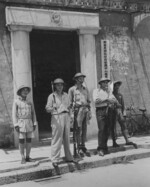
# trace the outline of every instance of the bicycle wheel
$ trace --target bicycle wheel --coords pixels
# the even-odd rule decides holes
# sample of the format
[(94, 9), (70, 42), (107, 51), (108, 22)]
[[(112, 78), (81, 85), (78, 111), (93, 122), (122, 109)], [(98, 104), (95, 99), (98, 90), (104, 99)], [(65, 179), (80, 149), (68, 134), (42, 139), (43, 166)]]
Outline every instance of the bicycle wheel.
[(135, 121), (133, 120), (135, 119), (130, 118), (132, 119), (130, 119), (126, 122), (129, 136), (130, 137), (134, 136), (137, 132), (137, 126)]
[(142, 131), (144, 134), (148, 134), (150, 130), (150, 122), (148, 117), (147, 116), (143, 116), (145, 117), (143, 118), (141, 128), (142, 126)]
[(127, 128), (128, 132), (128, 138), (132, 137), (133, 135), (133, 129), (132, 125), (131, 120), (127, 120), (126, 123)]

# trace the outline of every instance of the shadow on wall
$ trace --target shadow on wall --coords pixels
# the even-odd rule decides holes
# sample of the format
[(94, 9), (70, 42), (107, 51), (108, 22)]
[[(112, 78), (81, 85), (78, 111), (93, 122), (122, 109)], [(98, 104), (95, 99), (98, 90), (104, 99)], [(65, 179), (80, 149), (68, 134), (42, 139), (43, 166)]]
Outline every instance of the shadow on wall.
[(10, 126), (10, 124), (2, 123), (0, 123), (0, 148), (8, 148), (13, 147), (14, 137), (14, 131), (13, 127)]
[(137, 54), (134, 54), (135, 57), (134, 57), (136, 61), (134, 62), (137, 68), (136, 71), (140, 90), (143, 103), (149, 114), (150, 112), (150, 96), (149, 98), (150, 92), (150, 74), (149, 76), (150, 68), (149, 62), (150, 56), (150, 16), (146, 18), (145, 18), (140, 22), (136, 28), (134, 33), (133, 34), (135, 41), (137, 49)]

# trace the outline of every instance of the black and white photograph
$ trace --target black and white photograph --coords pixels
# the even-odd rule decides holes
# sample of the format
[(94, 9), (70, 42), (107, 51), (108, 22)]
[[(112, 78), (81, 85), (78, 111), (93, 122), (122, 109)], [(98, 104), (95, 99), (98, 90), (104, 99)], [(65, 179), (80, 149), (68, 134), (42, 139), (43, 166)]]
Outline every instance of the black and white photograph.
[(150, 57), (150, 0), (0, 0), (0, 186), (7, 187), (120, 187), (150, 187), (150, 182)]

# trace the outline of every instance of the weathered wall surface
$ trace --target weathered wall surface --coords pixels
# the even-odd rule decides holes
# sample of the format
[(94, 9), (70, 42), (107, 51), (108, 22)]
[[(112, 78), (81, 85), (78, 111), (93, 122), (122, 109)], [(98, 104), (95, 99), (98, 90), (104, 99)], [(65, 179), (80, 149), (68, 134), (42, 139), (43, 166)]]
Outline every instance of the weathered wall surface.
[(138, 81), (139, 88), (140, 92), (140, 96), (143, 104), (147, 109), (150, 114), (150, 17), (146, 17), (148, 18), (143, 19), (135, 29), (135, 32), (133, 33), (133, 37), (131, 41), (130, 45), (133, 46), (131, 50), (132, 55), (134, 58), (134, 62), (136, 71), (135, 71)]
[(110, 46), (110, 54), (111, 76), (111, 80), (121, 80), (123, 83), (121, 87), (121, 91), (124, 96), (126, 107), (132, 104), (136, 107), (146, 107), (146, 108), (150, 114), (150, 84), (149, 80), (150, 76), (149, 74), (150, 70), (150, 66), (149, 62), (150, 56), (150, 18), (147, 18), (140, 23), (134, 32), (132, 32), (131, 18), (130, 15), (121, 13), (100, 13), (100, 22), (102, 29), (97, 37), (97, 46), (99, 46), (97, 49), (97, 64), (98, 80), (101, 76), (101, 57), (99, 48), (100, 48), (100, 43), (101, 39), (105, 39), (109, 40)]
[(4, 5), (0, 3), (0, 146), (3, 146), (10, 145), (10, 144), (13, 140), (13, 131), (11, 127), (12, 127), (11, 113), (13, 98), (13, 85), (12, 80), (13, 82), (12, 69), (11, 57), (10, 40), (10, 35), (5, 25), (5, 7)]
[[(118, 13), (109, 11), (106, 12), (100, 12), (100, 23), (101, 29), (99, 33), (96, 37), (97, 68), (97, 77), (99, 80), (102, 74), (101, 55), (101, 39), (105, 39), (109, 40), (110, 46), (110, 53), (111, 75), (111, 80), (121, 80), (123, 83), (121, 87), (121, 91), (124, 95), (126, 107), (133, 103), (137, 107), (146, 107), (150, 115), (150, 65), (149, 61), (150, 57), (150, 17), (145, 18), (139, 23), (134, 32), (132, 32), (132, 23), (131, 16), (127, 13), (122, 12)], [(11, 48), (11, 44), (10, 33), (5, 25), (5, 8), (4, 4), (0, 3), (0, 146), (5, 144), (9, 144), (13, 140), (13, 136), (11, 114), (13, 98), (13, 78), (12, 71)], [(19, 0), (13, 0), (9, 2), (19, 2)], [(23, 3), (27, 3), (30, 1), (24, 0)], [(26, 5), (30, 7), (30, 4)]]

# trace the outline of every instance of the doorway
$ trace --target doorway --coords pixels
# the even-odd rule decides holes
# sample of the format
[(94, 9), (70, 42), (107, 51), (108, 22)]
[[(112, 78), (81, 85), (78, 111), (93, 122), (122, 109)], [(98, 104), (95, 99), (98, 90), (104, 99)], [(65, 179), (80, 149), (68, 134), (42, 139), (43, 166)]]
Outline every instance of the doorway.
[(49, 94), (52, 93), (51, 82), (56, 78), (61, 78), (65, 81), (66, 85), (65, 90), (67, 92), (69, 88), (74, 84), (73, 77), (75, 73), (80, 71), (79, 45), (79, 38), (76, 31), (53, 31), (33, 30), (30, 34), (30, 43), (32, 71), (33, 93), (33, 97), (35, 108), (38, 123), (39, 127), (39, 138), (41, 139), (50, 138), (51, 136), (50, 114), (46, 113), (45, 108)]

